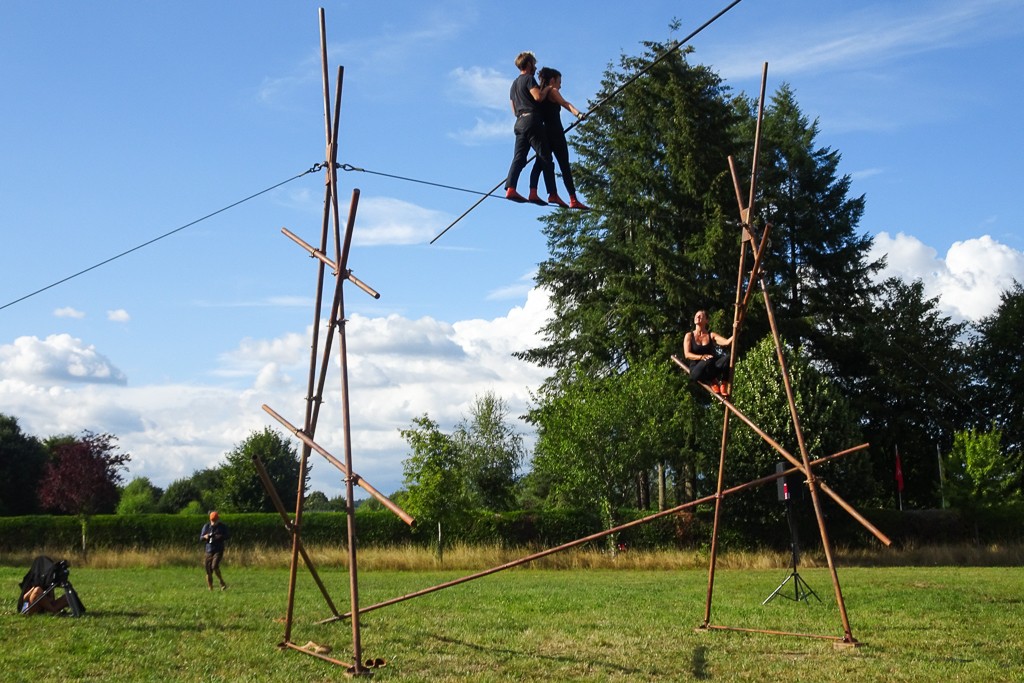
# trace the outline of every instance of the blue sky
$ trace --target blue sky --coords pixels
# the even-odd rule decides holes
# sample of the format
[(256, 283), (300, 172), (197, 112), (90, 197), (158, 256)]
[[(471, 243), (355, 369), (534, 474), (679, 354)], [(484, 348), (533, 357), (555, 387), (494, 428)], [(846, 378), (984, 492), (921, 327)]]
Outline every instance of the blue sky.
[[(147, 476), (160, 486), (216, 463), (252, 430), (277, 425), (259, 409), (263, 402), (298, 424), (302, 422), (315, 280), (315, 263), (279, 232), (284, 226), (315, 243), (322, 218), (323, 173), (310, 173), (79, 277), (17, 302), (20, 297), (294, 177), (325, 159), (317, 2), (180, 3), (0, 3), (0, 60), (5, 64), (0, 125), (4, 162), (0, 168), (0, 412), (11, 414), (33, 435), (110, 431), (133, 456), (128, 477)], [(860, 229), (876, 238), (876, 253), (889, 255), (889, 273), (923, 280), (948, 314), (961, 321), (989, 314), (1012, 279), (1024, 280), (1024, 240), (1018, 206), (1021, 184), (1024, 1), (845, 2), (838, 0), (745, 0), (693, 40), (693, 60), (712, 66), (733, 90), (757, 94), (762, 62), (769, 62), (768, 90), (789, 82), (805, 114), (820, 123), (819, 144), (840, 151), (855, 194), (868, 198)], [(355, 470), (386, 493), (401, 485), (404, 445), (397, 432), (425, 412), (447, 429), (465, 415), (475, 395), (494, 390), (518, 416), (545, 374), (508, 356), (533, 344), (547, 311), (545, 293), (533, 289), (533, 271), (546, 254), (535, 207), (488, 199), (433, 246), (427, 242), (475, 201), (474, 195), (361, 172), (340, 174), (343, 212), (354, 187), (362, 192), (349, 267), (382, 295), (379, 301), (347, 289)], [(325, 2), (332, 100), (336, 67), (345, 66), (339, 161), (372, 171), (486, 192), (505, 176), (513, 145), (507, 95), (515, 54), (528, 48), (564, 74), (562, 93), (581, 109), (598, 96), (601, 75), (622, 53), (638, 54), (641, 41), (681, 38), (725, 7), (727, 1), (548, 3), (545, 16), (514, 17), (506, 4), (443, 0), (431, 3)], [(317, 440), (340, 457), (342, 440), (336, 392), (328, 396)], [(334, 495), (342, 489), (337, 472), (314, 460), (313, 486)]]

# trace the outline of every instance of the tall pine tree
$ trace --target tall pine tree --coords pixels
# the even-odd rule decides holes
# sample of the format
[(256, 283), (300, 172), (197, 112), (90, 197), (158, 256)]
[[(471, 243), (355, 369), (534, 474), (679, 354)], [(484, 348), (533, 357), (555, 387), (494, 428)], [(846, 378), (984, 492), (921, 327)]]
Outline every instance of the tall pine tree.
[[(736, 231), (728, 227), (723, 209), (731, 191), (726, 160), (731, 150), (735, 116), (720, 78), (706, 67), (688, 64), (685, 54), (674, 51), (588, 117), (573, 140), (579, 159), (573, 170), (594, 209), (591, 213), (555, 212), (545, 220), (550, 257), (539, 266), (537, 282), (551, 290), (554, 316), (544, 330), (546, 345), (519, 355), (565, 374), (575, 366), (590, 374), (604, 374), (622, 367), (626, 358), (666, 357), (677, 348), (696, 308), (716, 308), (732, 300)], [(607, 72), (602, 83), (609, 93), (665, 51), (664, 45), (649, 43), (643, 57), (622, 57), (620, 72)]]

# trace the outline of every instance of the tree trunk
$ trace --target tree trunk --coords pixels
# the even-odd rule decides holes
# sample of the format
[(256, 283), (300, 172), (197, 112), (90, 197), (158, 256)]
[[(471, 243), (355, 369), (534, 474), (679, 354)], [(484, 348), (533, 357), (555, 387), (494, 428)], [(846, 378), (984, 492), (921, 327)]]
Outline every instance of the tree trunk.
[(638, 494), (637, 499), (638, 505), (638, 509), (645, 510), (649, 508), (650, 504), (650, 480), (649, 471), (645, 469), (639, 472), (637, 476)]
[(87, 553), (87, 541), (88, 519), (88, 515), (80, 515), (79, 522), (80, 520), (81, 534), (81, 552), (83, 561), (85, 560)]
[(666, 508), (666, 469), (664, 463), (659, 462), (657, 466), (658, 501), (658, 511), (664, 511)]

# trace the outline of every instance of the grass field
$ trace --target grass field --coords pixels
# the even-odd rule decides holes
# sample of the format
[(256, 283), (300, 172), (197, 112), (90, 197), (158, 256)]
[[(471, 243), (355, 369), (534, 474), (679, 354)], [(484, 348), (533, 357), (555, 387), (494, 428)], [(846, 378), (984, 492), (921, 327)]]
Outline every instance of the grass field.
[[(703, 621), (707, 569), (514, 569), (365, 614), (360, 621), (363, 657), (387, 660), (372, 678), (387, 681), (571, 681), (576, 680), (747, 681), (1024, 681), (1024, 569), (1017, 567), (857, 567), (839, 570), (852, 630), (861, 647), (836, 649), (830, 640), (694, 629)], [(0, 648), (0, 681), (321, 681), (345, 679), (342, 669), (296, 651), (281, 651), (288, 575), (287, 568), (231, 565), (230, 553), (224, 567), (229, 591), (207, 592), (201, 569), (192, 567), (72, 568), (71, 579), (89, 612), (82, 618), (15, 615), (13, 602), (26, 567), (0, 566), (0, 581), (10, 600), (2, 611), (4, 647)], [(788, 574), (787, 568), (718, 570), (712, 624), (836, 636), (843, 633), (828, 570), (802, 567), (800, 573), (823, 602), (778, 599), (760, 604)], [(333, 648), (332, 657), (348, 661), (352, 654), (350, 623), (315, 624), (332, 614), (304, 568), (299, 574), (292, 642), (301, 645), (311, 641)], [(467, 571), (361, 569), (359, 598), (363, 607), (464, 575)], [(342, 567), (320, 564), (321, 573), (340, 612), (348, 611), (348, 573)]]

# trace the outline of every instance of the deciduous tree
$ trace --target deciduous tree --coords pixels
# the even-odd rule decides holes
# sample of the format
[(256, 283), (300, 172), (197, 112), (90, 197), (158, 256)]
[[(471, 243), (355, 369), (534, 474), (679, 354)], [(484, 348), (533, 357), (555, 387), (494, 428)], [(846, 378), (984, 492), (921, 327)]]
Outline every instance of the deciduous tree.
[(893, 478), (895, 451), (899, 449), (905, 486), (902, 497), (905, 506), (920, 508), (938, 507), (940, 503), (939, 489), (938, 451), (948, 449), (956, 432), (985, 419), (984, 413), (974, 401), (976, 382), (970, 371), (968, 350), (964, 344), (966, 324), (954, 322), (940, 310), (938, 299), (925, 297), (923, 283), (890, 278), (884, 282), (880, 296), (873, 304), (870, 319), (862, 322), (854, 337), (862, 359), (856, 376), (851, 372), (837, 378), (862, 418), (865, 437), (872, 445), (874, 480), (884, 484), (878, 504), (895, 505)]
[(154, 513), (159, 510), (159, 501), (163, 494), (162, 490), (154, 485), (147, 477), (137, 477), (127, 484), (120, 494), (120, 498), (116, 510), (117, 514), (131, 514)]
[(453, 438), (440, 430), (437, 424), (426, 415), (413, 419), (411, 427), (399, 432), (409, 445), (412, 452), (403, 462), (405, 494), (402, 499), (403, 508), (422, 523), (440, 524), (448, 535), (456, 535), (463, 526), (467, 515), (472, 506), (472, 499), (468, 486), (464, 460)]
[(549, 479), (554, 502), (598, 510), (607, 529), (616, 526), (619, 507), (641, 502), (638, 490), (641, 474), (651, 472), (657, 463), (663, 463), (679, 454), (680, 432), (678, 424), (685, 418), (679, 414), (678, 385), (667, 362), (631, 364), (624, 372), (596, 378), (579, 371), (573, 381), (546, 385), (528, 419), (538, 427), (538, 438), (533, 465), (534, 471)]
[(0, 413), (0, 516), (9, 516), (35, 514), (39, 512), (38, 488), (46, 463), (46, 454), (42, 444), (37, 438), (23, 433), (16, 418)]
[(993, 426), (986, 430), (972, 428), (956, 433), (951, 450), (944, 458), (945, 482), (947, 497), (951, 505), (971, 513), (981, 508), (997, 506), (1020, 498), (1021, 492), (1017, 472), (1001, 446), (1001, 432)]
[(52, 511), (80, 515), (109, 514), (114, 512), (119, 498), (118, 485), (122, 480), (121, 471), (131, 459), (130, 454), (117, 452), (116, 437), (110, 434), (98, 434), (87, 431), (81, 437), (72, 439), (60, 438), (50, 441), (50, 459), (40, 483), (39, 498), (44, 508)]
[(132, 456), (117, 451), (116, 437), (110, 434), (97, 434), (87, 431), (80, 437), (55, 437), (47, 442), (50, 460), (44, 471), (39, 490), (40, 504), (47, 510), (77, 515), (80, 519), (82, 530), (82, 551), (86, 551), (90, 515), (114, 513), (119, 497), (118, 485), (122, 480), (121, 471)]
[[(259, 457), (286, 509), (294, 510), (299, 482), (299, 457), (293, 442), (276, 430), (266, 427), (261, 431), (252, 433), (226, 456), (226, 461), (220, 468), (222, 479), (220, 494), (220, 504), (227, 510), (234, 512), (275, 512), (272, 501), (261, 481), (253, 460), (254, 455)], [(307, 481), (303, 482), (303, 493), (308, 483), (308, 475), (311, 468), (307, 466)]]
[(508, 421), (509, 410), (505, 402), (491, 391), (476, 397), (471, 407), (469, 417), (458, 424), (454, 434), (456, 446), (464, 462), (464, 468), (471, 491), (479, 506), (490, 510), (501, 511), (510, 509), (515, 501), (515, 490), (525, 453), (522, 437)]
[[(860, 419), (836, 383), (816, 369), (805, 347), (794, 348), (782, 343), (805, 446), (811, 461), (864, 443), (859, 427)], [(768, 335), (751, 349), (736, 369), (732, 398), (734, 404), (763, 431), (799, 460), (801, 456), (773, 338)], [(784, 462), (787, 469), (793, 465), (747, 426), (736, 419), (730, 421), (731, 428), (726, 463), (726, 486), (736, 485), (775, 473), (777, 462)], [(784, 526), (783, 517), (785, 511), (778, 502), (776, 485), (765, 486), (728, 497), (724, 503), (730, 519), (748, 532), (772, 535)], [(850, 454), (815, 469), (815, 476), (823, 479), (848, 502), (858, 504), (868, 499), (873, 487), (868, 453), (862, 451)]]

